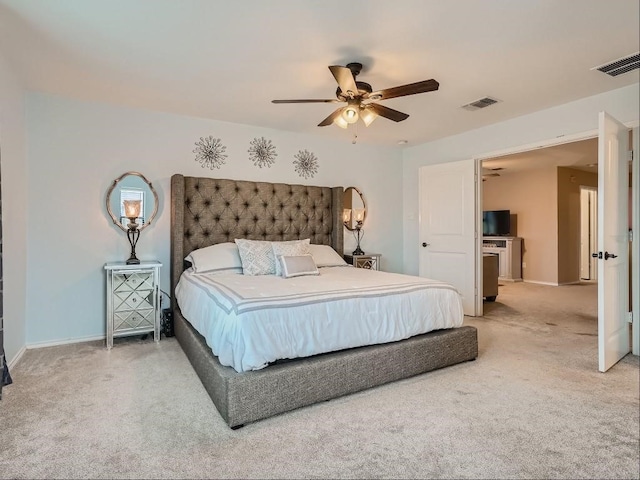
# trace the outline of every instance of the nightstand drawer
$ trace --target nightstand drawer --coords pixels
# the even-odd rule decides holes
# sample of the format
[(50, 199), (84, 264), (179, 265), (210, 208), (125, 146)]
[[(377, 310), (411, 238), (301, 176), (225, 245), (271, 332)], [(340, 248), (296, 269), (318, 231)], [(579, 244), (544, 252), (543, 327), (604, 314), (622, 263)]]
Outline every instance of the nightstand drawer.
[(345, 254), (344, 258), (346, 262), (353, 265), (357, 268), (361, 268), (375, 270), (380, 270), (380, 262), (381, 254), (373, 253), (371, 254), (357, 255), (349, 254)]
[(113, 308), (115, 312), (139, 309), (154, 309), (154, 290), (144, 290), (142, 291), (122, 291), (113, 293)]
[(114, 272), (113, 279), (113, 288), (114, 292), (141, 291), (151, 292), (154, 288), (154, 283), (153, 272), (145, 271), (143, 272), (136, 272), (132, 273), (124, 272)]
[(144, 310), (139, 310), (118, 312), (113, 315), (113, 322), (114, 336), (130, 333), (137, 333), (143, 331), (141, 330), (153, 331), (155, 320), (155, 313), (153, 309), (148, 309)]

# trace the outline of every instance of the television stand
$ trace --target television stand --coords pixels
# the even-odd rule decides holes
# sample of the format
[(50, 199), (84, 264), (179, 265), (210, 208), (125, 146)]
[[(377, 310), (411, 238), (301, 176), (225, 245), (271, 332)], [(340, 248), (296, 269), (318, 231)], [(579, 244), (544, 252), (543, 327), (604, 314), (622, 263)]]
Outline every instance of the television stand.
[(483, 254), (497, 254), (499, 258), (498, 267), (498, 281), (522, 281), (522, 238), (518, 237), (498, 236), (483, 236)]

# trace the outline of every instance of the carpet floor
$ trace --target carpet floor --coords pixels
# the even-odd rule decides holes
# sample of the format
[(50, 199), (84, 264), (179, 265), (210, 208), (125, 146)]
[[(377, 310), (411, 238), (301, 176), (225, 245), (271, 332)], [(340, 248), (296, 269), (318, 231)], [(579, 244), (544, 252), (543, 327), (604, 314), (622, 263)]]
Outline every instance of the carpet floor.
[(174, 338), (164, 339), (158, 344), (137, 338), (119, 339), (110, 352), (99, 342), (28, 350), (11, 373), (15, 384), (5, 387), (0, 405), (0, 478), (495, 478), (640, 478), (640, 382), (638, 357), (629, 355), (605, 374), (597, 372), (597, 329), (595, 284), (554, 287), (520, 283), (501, 285), (496, 303), (485, 303), (485, 317), (465, 319), (465, 323), (478, 327), (480, 346), (479, 359), (262, 420), (233, 431), (224, 423)]

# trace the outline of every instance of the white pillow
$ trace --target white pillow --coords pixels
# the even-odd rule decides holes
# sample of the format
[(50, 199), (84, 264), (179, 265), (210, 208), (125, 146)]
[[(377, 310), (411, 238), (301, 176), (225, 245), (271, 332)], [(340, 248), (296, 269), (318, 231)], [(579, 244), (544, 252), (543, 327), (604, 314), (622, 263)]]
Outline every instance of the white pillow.
[(237, 245), (241, 262), (243, 274), (248, 275), (271, 275), (275, 274), (275, 258), (272, 251), (271, 242), (267, 241), (240, 239), (235, 239), (235, 244)]
[(310, 252), (318, 268), (319, 267), (342, 266), (348, 265), (345, 261), (331, 246), (311, 244), (310, 247)]
[(282, 255), (278, 256), (278, 263), (280, 264), (283, 278), (289, 278), (310, 275), (319, 275), (319, 272), (314, 261), (312, 256), (309, 254), (304, 255), (292, 256)]
[(279, 276), (282, 275), (282, 270), (280, 262), (278, 260), (280, 256), (297, 256), (310, 254), (309, 246), (310, 242), (310, 239), (305, 239), (303, 240), (289, 241), (271, 242), (271, 245), (274, 257), (276, 259), (275, 266), (275, 274)]
[(242, 273), (242, 265), (238, 249), (235, 243), (229, 242), (216, 244), (192, 251), (185, 259), (191, 263), (195, 273)]

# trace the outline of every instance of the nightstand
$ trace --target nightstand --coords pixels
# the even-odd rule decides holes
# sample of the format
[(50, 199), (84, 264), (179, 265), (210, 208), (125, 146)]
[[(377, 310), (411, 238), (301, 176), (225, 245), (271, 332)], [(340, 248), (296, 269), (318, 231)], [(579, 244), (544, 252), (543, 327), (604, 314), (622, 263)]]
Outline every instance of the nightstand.
[(380, 262), (381, 254), (373, 253), (368, 254), (360, 255), (347, 254), (343, 255), (346, 262), (353, 265), (358, 268), (362, 268), (374, 270), (380, 270)]
[(113, 337), (128, 336), (153, 332), (155, 342), (160, 341), (160, 322), (159, 271), (162, 264), (156, 261), (128, 265), (123, 262), (106, 263), (104, 267), (107, 276), (106, 289), (107, 312), (106, 323), (106, 345), (109, 350), (113, 347)]

